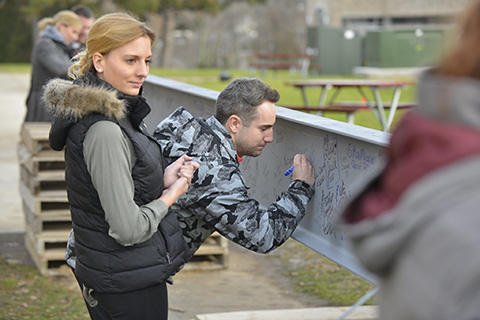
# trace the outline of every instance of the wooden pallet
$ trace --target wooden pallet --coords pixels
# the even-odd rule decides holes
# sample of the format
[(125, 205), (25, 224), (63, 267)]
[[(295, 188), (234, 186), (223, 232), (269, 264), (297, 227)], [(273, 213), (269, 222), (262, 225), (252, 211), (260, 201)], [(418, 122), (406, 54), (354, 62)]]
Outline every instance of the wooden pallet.
[(36, 176), (47, 176), (51, 175), (58, 176), (65, 172), (65, 166), (64, 155), (62, 152), (50, 151), (43, 151), (40, 153), (34, 154), (29, 150), (27, 146), (22, 143), (19, 143), (17, 150), (20, 165), (30, 172), (31, 175)]
[(33, 236), (31, 232), (26, 232), (25, 237), (25, 246), (38, 270), (42, 275), (63, 273), (59, 268), (66, 265), (65, 254), (66, 243), (68, 239), (68, 234), (66, 239), (62, 239), (43, 236)]
[(23, 124), (21, 131), (21, 140), (28, 150), (34, 155), (47, 151), (50, 152), (55, 152), (50, 147), (48, 143), (48, 138), (51, 125), (47, 122), (27, 122)]
[(27, 187), (23, 181), (20, 181), (20, 194), (23, 201), (30, 211), (36, 217), (38, 217), (46, 215), (53, 216), (69, 212), (69, 205), (66, 190), (51, 192), (47, 194), (37, 195), (32, 194), (31, 190)]
[[(53, 265), (58, 266), (64, 254), (68, 237), (71, 227), (71, 220), (68, 201), (65, 190), (56, 194), (52, 193), (47, 195), (41, 192), (37, 195), (33, 195), (30, 189), (21, 181), (20, 185), (23, 202), (23, 208), (26, 220), (26, 230), (30, 237), (30, 253), (38, 268), (42, 273), (46, 273), (49, 265)], [(202, 245), (191, 260), (185, 265), (185, 270), (214, 270), (228, 268), (228, 241), (219, 234), (214, 232)], [(53, 244), (55, 244), (55, 254), (51, 253)]]
[(43, 172), (36, 175), (33, 175), (24, 165), (20, 165), (20, 177), (24, 184), (30, 191), (34, 195), (42, 196), (46, 196), (64, 192), (66, 189), (66, 185), (64, 177), (64, 171)]
[[(69, 234), (71, 232), (63, 229), (55, 230), (48, 230), (36, 235), (29, 225), (27, 226), (26, 231), (25, 241), (27, 249), (38, 270), (43, 274), (51, 274), (62, 273), (56, 269), (66, 264), (64, 257)], [(202, 271), (223, 269), (228, 267), (228, 246), (220, 253), (218, 246), (202, 245), (192, 259), (185, 265), (184, 270), (190, 270)], [(224, 243), (226, 239), (222, 238)]]
[(23, 209), (25, 214), (25, 218), (26, 226), (31, 230), (34, 235), (45, 233), (69, 232), (72, 227), (70, 212), (65, 210), (61, 211), (51, 212), (45, 214), (35, 215), (25, 203), (23, 203)]
[(70, 234), (70, 229), (51, 230), (40, 233), (34, 234), (32, 227), (28, 224), (25, 231), (26, 236), (30, 239), (35, 246), (35, 251), (43, 257), (56, 258), (63, 258), (65, 253), (66, 248), (68, 239)]
[(214, 270), (223, 269), (228, 267), (228, 257), (229, 253), (228, 246), (228, 240), (222, 236), (218, 232), (214, 232), (200, 247), (195, 253), (191, 260), (185, 265), (184, 270)]

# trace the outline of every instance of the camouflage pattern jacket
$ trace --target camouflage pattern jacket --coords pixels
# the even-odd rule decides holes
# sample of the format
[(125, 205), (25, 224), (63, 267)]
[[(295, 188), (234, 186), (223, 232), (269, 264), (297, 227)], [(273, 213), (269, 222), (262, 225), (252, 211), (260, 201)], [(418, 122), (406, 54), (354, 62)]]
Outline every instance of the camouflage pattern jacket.
[(184, 107), (180, 107), (159, 124), (153, 136), (161, 143), (165, 160), (171, 162), (186, 153), (201, 165), (195, 174), (188, 192), (177, 200), (171, 208), (177, 215), (186, 240), (192, 255), (213, 232), (217, 231), (228, 239), (250, 250), (261, 253), (267, 253), (284, 243), (291, 235), (305, 214), (307, 206), (315, 190), (306, 182), (299, 180), (293, 181), (285, 192), (280, 195), (277, 200), (265, 209), (260, 207), (259, 202), (249, 197), (246, 183), (240, 169), (234, 142), (226, 128), (213, 116), (206, 120), (193, 117)]

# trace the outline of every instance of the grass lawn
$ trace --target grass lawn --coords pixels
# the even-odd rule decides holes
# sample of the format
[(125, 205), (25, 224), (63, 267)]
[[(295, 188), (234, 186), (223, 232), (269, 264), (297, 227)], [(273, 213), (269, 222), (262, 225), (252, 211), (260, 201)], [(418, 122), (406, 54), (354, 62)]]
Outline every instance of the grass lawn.
[[(81, 295), (71, 293), (60, 284), (46, 277), (40, 276), (36, 270), (31, 268), (8, 265), (0, 256), (0, 319), (26, 319), (30, 318), (43, 319), (88, 319)], [(328, 300), (331, 305), (351, 305), (372, 288), (372, 285), (332, 262), (295, 241), (291, 240), (279, 249), (284, 266), (284, 273), (295, 281), (298, 290), (305, 291), (322, 299)], [(264, 75), (252, 74), (247, 70), (229, 70), (230, 75), (234, 78), (249, 76), (257, 76), (280, 92), (281, 98), (277, 105), (302, 105), (301, 91), (285, 84), (289, 81), (306, 79), (299, 76), (291, 76), (288, 71), (275, 73), (270, 71)], [(152, 69), (151, 74), (184, 82), (213, 90), (221, 91), (228, 83), (219, 79), (221, 70), (217, 69), (197, 70), (163, 69)], [(370, 111), (356, 113), (356, 124), (380, 130), (380, 124)], [(31, 69), (29, 64), (0, 64), (0, 72), (24, 72), (29, 73)], [(402, 92), (401, 101), (406, 102), (416, 101), (415, 86), (409, 86)], [(355, 89), (345, 89), (338, 98), (339, 100), (358, 101), (359, 97)], [(346, 122), (346, 114), (330, 112), (323, 115), (327, 117)], [(311, 102), (318, 101), (319, 93), (314, 90), (308, 90), (308, 97)], [(385, 100), (391, 98), (394, 90), (386, 90), (382, 93)], [(398, 111), (393, 126), (401, 117), (404, 111)], [(308, 78), (320, 78), (320, 76), (311, 76)], [(371, 300), (366, 304), (372, 304), (375, 300)], [(346, 76), (342, 78), (352, 78), (352, 76)], [(332, 76), (322, 76), (328, 79)]]
[[(371, 284), (342, 267), (296, 241), (292, 239), (290, 239), (275, 251), (280, 254), (279, 255), (283, 265), (284, 275), (291, 278), (295, 285), (297, 291), (305, 292), (327, 301), (332, 305), (337, 306), (349, 306), (358, 301), (361, 297), (375, 287)], [(365, 305), (370, 305), (375, 304), (375, 297), (366, 302)]]
[(0, 319), (47, 319), (52, 320), (75, 319), (90, 319), (79, 290), (77, 287), (73, 288), (66, 285), (66, 279), (57, 278), (49, 276), (42, 276), (35, 268), (9, 264), (0, 255)]

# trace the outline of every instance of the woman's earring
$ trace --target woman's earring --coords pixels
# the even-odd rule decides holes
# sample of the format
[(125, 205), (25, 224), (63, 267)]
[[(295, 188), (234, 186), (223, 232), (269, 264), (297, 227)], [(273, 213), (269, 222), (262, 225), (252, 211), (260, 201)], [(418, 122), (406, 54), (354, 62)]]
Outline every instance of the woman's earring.
[(98, 73), (99, 71), (101, 74), (102, 70), (103, 69), (98, 69)]

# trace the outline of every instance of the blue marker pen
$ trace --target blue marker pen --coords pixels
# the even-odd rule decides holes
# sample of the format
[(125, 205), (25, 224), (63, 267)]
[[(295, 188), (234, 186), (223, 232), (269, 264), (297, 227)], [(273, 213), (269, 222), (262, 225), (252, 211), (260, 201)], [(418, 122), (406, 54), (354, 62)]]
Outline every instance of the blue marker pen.
[(292, 173), (294, 169), (294, 165), (292, 165), (285, 173), (284, 175), (287, 176)]

